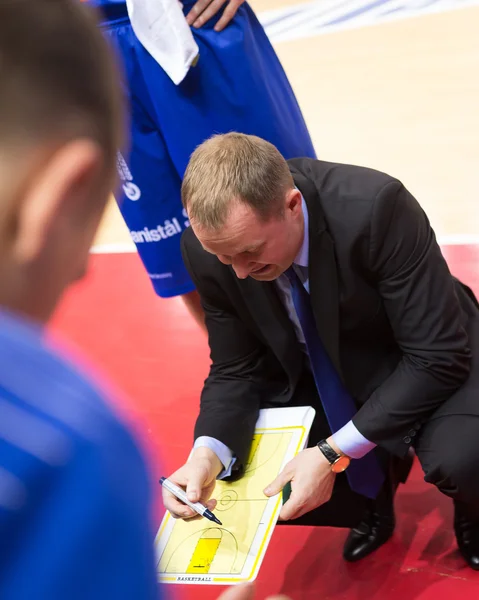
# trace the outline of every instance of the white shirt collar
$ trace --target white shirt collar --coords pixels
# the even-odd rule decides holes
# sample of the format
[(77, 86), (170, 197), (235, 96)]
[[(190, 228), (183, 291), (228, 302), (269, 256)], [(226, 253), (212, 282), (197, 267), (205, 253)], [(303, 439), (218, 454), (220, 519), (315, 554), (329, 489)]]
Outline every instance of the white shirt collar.
[(293, 263), (302, 267), (308, 267), (309, 263), (309, 228), (308, 230), (309, 220), (307, 205), (302, 195), (302, 208), (304, 220), (304, 235), (302, 244), (298, 253), (294, 260)]

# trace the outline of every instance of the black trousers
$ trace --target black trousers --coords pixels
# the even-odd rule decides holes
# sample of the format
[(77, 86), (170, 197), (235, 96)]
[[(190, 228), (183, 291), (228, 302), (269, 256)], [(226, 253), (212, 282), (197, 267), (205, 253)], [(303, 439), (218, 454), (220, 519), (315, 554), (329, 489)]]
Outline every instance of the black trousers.
[(462, 504), (472, 518), (479, 519), (479, 416), (466, 414), (461, 415), (433, 415), (424, 425), (415, 444), (415, 451), (425, 475), (425, 481), (434, 485), (444, 494)]
[[(434, 485), (444, 494), (461, 503), (468, 511), (471, 517), (479, 519), (479, 416), (468, 413), (464, 406), (464, 414), (457, 414), (458, 408), (456, 403), (454, 411), (448, 410), (447, 402), (456, 402), (454, 397), (445, 403), (426, 421), (414, 440), (414, 450), (425, 474), (425, 481)], [(372, 501), (350, 490), (345, 473), (337, 476), (332, 498), (329, 502), (298, 519), (284, 523), (294, 525), (307, 525), (343, 527), (355, 527)], [(316, 416), (309, 439), (309, 446), (313, 446), (320, 440), (327, 437), (331, 434), (311, 373), (306, 369), (294, 397), (293, 405), (312, 405), (316, 411)], [(402, 468), (401, 462), (379, 447), (375, 451), (386, 472), (390, 473)], [(287, 500), (287, 490), (283, 495)]]

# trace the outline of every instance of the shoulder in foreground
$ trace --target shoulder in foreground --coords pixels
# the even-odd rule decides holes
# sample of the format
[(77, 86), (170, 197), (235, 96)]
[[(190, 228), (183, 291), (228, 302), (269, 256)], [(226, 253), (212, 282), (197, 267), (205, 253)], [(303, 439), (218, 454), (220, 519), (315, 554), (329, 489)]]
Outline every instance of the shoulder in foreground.
[(48, 425), (48, 431), (60, 431), (70, 439), (87, 440), (97, 446), (108, 447), (131, 446), (133, 443), (126, 429), (110, 408), (102, 385), (95, 383), (89, 373), (84, 373), (67, 358), (65, 350), (57, 351), (50, 342), (46, 340), (45, 333), (39, 328), (13, 316), (0, 312), (0, 401), (9, 407), (12, 415), (23, 416), (26, 423), (30, 418)]

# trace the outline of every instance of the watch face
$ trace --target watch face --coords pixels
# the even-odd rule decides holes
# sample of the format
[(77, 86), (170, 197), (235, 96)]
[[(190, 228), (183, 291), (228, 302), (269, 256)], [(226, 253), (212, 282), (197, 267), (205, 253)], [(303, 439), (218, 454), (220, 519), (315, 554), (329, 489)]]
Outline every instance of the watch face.
[(342, 456), (331, 466), (331, 470), (335, 473), (339, 473), (344, 471), (349, 466), (350, 462), (350, 458), (346, 456)]

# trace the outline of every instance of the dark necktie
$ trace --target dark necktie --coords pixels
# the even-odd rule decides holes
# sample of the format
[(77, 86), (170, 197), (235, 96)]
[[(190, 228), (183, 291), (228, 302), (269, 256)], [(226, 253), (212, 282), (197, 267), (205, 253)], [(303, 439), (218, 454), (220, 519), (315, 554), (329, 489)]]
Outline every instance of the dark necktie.
[[(309, 295), (292, 266), (285, 273), (291, 284), (292, 298), (303, 333), (311, 364), (312, 371), (326, 417), (332, 432), (336, 432), (352, 419), (357, 410), (354, 400), (345, 388), (321, 341), (320, 337), (317, 331)], [(373, 451), (359, 459), (353, 459), (346, 472), (351, 489), (370, 498), (376, 498), (384, 479), (384, 474)]]

